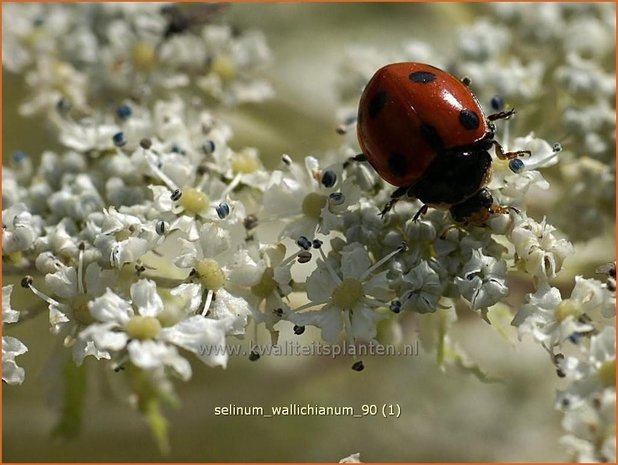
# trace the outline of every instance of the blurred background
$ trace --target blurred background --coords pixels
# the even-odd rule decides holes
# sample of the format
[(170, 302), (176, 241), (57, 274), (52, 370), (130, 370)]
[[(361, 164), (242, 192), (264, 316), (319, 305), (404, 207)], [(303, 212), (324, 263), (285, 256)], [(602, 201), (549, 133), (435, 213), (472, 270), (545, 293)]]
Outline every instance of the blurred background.
[[(538, 345), (527, 341), (511, 345), (469, 311), (457, 324), (453, 336), (486, 372), (503, 379), (503, 383), (485, 384), (470, 375), (451, 370), (442, 373), (432, 353), (409, 357), (378, 357), (365, 359), (365, 371), (358, 373), (351, 370), (351, 358), (263, 358), (255, 363), (239, 357), (231, 359), (226, 370), (214, 369), (193, 362), (194, 376), (191, 382), (175, 384), (182, 405), (168, 412), (172, 453), (162, 458), (143, 419), (119, 400), (119, 393), (112, 374), (103, 372), (94, 360), (87, 360), (89, 391), (81, 434), (72, 442), (50, 437), (56, 417), (50, 390), (58, 361), (50, 357), (57, 343), (49, 336), (46, 314), (10, 328), (10, 333), (28, 345), (29, 352), (18, 359), (26, 371), (26, 380), (21, 387), (3, 387), (3, 461), (202, 461), (206, 462), (279, 461), (336, 461), (358, 451), (363, 461), (432, 462), (467, 461), (564, 461), (566, 457), (559, 444), (561, 415), (552, 408), (558, 381), (547, 356)], [(232, 4), (226, 16), (230, 23), (243, 28), (258, 28), (265, 33), (274, 58), (266, 74), (277, 92), (274, 100), (222, 111), (220, 118), (235, 127), (232, 147), (257, 146), (267, 165), (274, 166), (283, 152), (297, 158), (339, 148), (341, 141), (335, 133), (338, 104), (335, 86), (344, 49), (355, 42), (393, 48), (412, 38), (427, 41), (436, 50), (448, 50), (456, 39), (453, 28), (470, 23), (487, 9), (487, 5), (450, 3), (412, 4), (277, 4)], [(54, 134), (45, 131), (44, 120), (20, 118), (16, 110), (26, 91), (23, 82), (6, 72), (3, 76), (3, 154), (10, 154), (19, 149), (35, 157), (43, 150), (57, 147)], [(298, 417), (215, 417), (214, 407), (228, 405), (269, 407), (289, 404), (360, 407), (364, 404), (400, 404), (400, 418)], [(21, 308), (31, 296), (17, 286), (14, 292), (13, 308)], [(308, 330), (302, 340), (306, 342), (319, 338), (319, 333)], [(284, 341), (292, 333), (291, 328), (283, 328)], [(408, 342), (415, 342), (414, 333), (405, 335)]]

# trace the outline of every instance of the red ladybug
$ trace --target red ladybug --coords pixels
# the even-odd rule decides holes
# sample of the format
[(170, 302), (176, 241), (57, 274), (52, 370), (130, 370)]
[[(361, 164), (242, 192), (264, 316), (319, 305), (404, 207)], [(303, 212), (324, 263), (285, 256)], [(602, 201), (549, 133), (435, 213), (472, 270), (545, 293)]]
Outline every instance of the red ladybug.
[(485, 187), (490, 180), (492, 159), (488, 151), (494, 145), (499, 158), (512, 158), (527, 152), (504, 153), (499, 143), (494, 140), (494, 120), (511, 116), (514, 110), (500, 112), (486, 117), (476, 98), (465, 83), (444, 71), (427, 64), (407, 62), (390, 64), (378, 70), (366, 86), (360, 100), (357, 122), (357, 135), (364, 154), (354, 159), (368, 161), (385, 181), (399, 187), (392, 195), (382, 214), (386, 213), (396, 201), (405, 195), (419, 199), (424, 205), (415, 218), (426, 211), (428, 206), (450, 210), (453, 219), (460, 223), (483, 224), (492, 214), (506, 212), (505, 208), (496, 204), (491, 194)]

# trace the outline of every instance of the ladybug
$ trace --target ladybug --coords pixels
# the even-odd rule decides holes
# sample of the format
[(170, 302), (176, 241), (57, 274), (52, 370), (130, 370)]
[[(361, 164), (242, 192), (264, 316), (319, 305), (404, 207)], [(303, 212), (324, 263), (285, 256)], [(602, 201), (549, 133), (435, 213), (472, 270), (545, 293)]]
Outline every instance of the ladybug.
[(483, 225), (493, 213), (505, 213), (508, 209), (497, 204), (486, 187), (491, 177), (492, 158), (488, 150), (494, 145), (497, 157), (505, 159), (531, 153), (527, 151), (505, 153), (495, 138), (495, 128), (492, 121), (509, 118), (515, 110), (502, 111), (486, 117), (477, 99), (468, 87), (469, 80), (460, 80), (450, 74), (431, 65), (411, 62), (403, 62), (386, 65), (377, 71), (366, 86), (360, 100), (357, 119), (357, 135), (363, 153), (353, 159), (369, 162), (383, 179), (397, 187), (381, 214), (390, 210), (397, 200), (406, 195), (420, 200), (424, 205), (414, 218), (416, 219), (430, 207), (449, 210), (456, 223)]

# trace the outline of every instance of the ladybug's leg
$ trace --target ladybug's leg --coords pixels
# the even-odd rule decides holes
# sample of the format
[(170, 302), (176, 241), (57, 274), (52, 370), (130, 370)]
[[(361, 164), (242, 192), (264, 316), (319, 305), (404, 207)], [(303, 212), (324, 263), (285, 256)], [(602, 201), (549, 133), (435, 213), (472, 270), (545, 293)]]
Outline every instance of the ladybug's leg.
[(365, 154), (361, 153), (349, 158), (343, 163), (343, 168), (347, 168), (348, 165), (352, 162), (368, 162), (367, 157)]
[(409, 189), (409, 186), (403, 186), (405, 187), (400, 187), (394, 191), (391, 195), (390, 200), (384, 207), (380, 213), (380, 217), (384, 217), (402, 197), (406, 195)]
[(365, 162), (367, 161), (367, 157), (364, 153), (361, 153), (349, 158), (349, 160), (359, 162)]
[(515, 109), (508, 109), (510, 110), (502, 111), (498, 112), (490, 115), (486, 118), (490, 121), (495, 121), (499, 119), (508, 119), (513, 115), (516, 113)]
[(429, 207), (425, 204), (416, 212), (416, 213), (413, 218), (414, 223), (415, 222), (423, 215), (427, 213)]
[(495, 140), (491, 142), (495, 147), (495, 151), (496, 155), (499, 159), (506, 160), (506, 159), (510, 160), (522, 156), (531, 156), (531, 152), (528, 150), (524, 150), (509, 152), (505, 152), (502, 146)]

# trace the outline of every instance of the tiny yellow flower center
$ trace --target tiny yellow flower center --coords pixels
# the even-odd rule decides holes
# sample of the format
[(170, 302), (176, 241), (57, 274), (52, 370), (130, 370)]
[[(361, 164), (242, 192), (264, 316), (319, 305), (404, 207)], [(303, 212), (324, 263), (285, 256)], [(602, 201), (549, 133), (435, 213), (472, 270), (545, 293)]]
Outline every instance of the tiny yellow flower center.
[(273, 268), (269, 267), (264, 271), (261, 279), (259, 283), (258, 283), (250, 288), (253, 294), (261, 298), (265, 298), (271, 295), (277, 286), (277, 282), (273, 279), (274, 273)]
[(212, 259), (203, 259), (198, 262), (195, 268), (201, 282), (203, 286), (209, 290), (215, 291), (223, 287), (225, 280), (225, 275), (217, 262)]
[(247, 174), (253, 173), (259, 169), (259, 164), (256, 158), (244, 153), (238, 153), (234, 155), (231, 164), (232, 168), (236, 173)]
[(335, 290), (332, 294), (332, 300), (335, 305), (343, 309), (352, 309), (361, 298), (363, 289), (361, 282), (355, 279), (348, 278), (343, 281)]
[(86, 326), (91, 325), (94, 321), (92, 316), (88, 307), (88, 303), (92, 300), (92, 296), (88, 294), (80, 294), (70, 299), (69, 304), (73, 312), (73, 316), (75, 320), (80, 324)]
[(203, 212), (207, 209), (210, 204), (210, 200), (206, 194), (194, 188), (186, 188), (182, 190), (182, 195), (180, 198), (179, 203), (185, 210), (194, 214), (199, 214)]
[(228, 55), (218, 55), (214, 60), (212, 64), (212, 71), (220, 77), (223, 82), (228, 82), (232, 80), (236, 77), (236, 67), (234, 63)]
[(554, 315), (557, 321), (561, 322), (570, 316), (575, 318), (580, 317), (582, 313), (581, 309), (578, 305), (574, 304), (571, 299), (566, 299), (559, 304), (554, 310)]
[(607, 387), (616, 385), (616, 359), (612, 359), (604, 362), (601, 366), (598, 371), (598, 375), (600, 379), (602, 384)]
[(21, 37), (20, 39), (24, 46), (28, 48), (33, 48), (47, 38), (48, 34), (46, 34), (45, 29), (41, 28), (36, 28), (31, 30), (28, 34)]
[(132, 51), (133, 53), (133, 61), (135, 68), (142, 72), (149, 71), (153, 68), (156, 63), (156, 49), (154, 45), (143, 41), (138, 41), (134, 46)]
[(314, 218), (320, 218), (321, 211), (327, 202), (327, 197), (317, 193), (313, 192), (306, 195), (304, 199), (302, 204), (302, 208), (303, 214), (309, 217)]
[(130, 238), (131, 236), (131, 232), (126, 228), (116, 232), (115, 237), (116, 241), (121, 242), (126, 240)]
[(23, 255), (22, 251), (17, 251), (12, 253), (7, 256), (2, 257), (5, 258), (11, 263), (14, 264), (20, 264), (23, 260)]
[(128, 335), (132, 338), (140, 340), (154, 339), (158, 337), (161, 329), (161, 325), (158, 319), (154, 317), (144, 316), (134, 316), (126, 323), (125, 329)]

